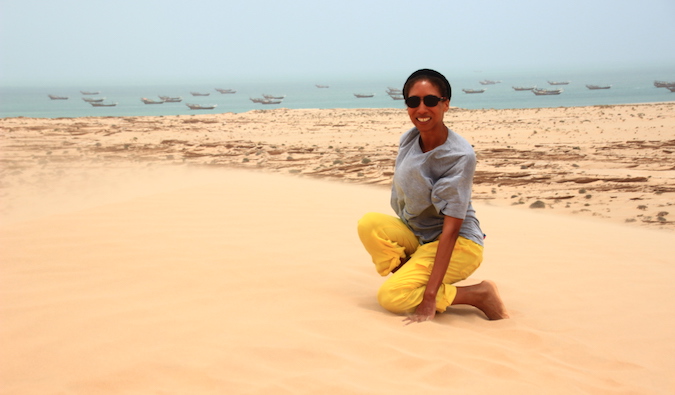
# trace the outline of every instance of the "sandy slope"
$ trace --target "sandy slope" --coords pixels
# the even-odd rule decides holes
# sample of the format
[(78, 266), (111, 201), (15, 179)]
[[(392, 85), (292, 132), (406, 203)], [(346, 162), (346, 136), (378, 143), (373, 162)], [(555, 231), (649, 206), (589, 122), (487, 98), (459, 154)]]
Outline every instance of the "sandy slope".
[[(675, 389), (671, 372), (675, 367), (675, 321), (669, 318), (675, 306), (675, 259), (672, 254), (673, 233), (514, 208), (476, 204), (487, 238), (486, 261), (469, 282), (489, 278), (497, 281), (513, 318), (493, 323), (469, 308), (455, 308), (430, 323), (404, 326), (400, 317), (381, 310), (373, 296), (381, 281), (355, 236), (355, 222), (364, 211), (387, 211), (388, 190), (382, 187), (345, 184), (255, 172), (176, 168), (137, 169), (136, 177), (145, 181), (134, 196), (108, 197), (106, 203), (6, 225), (0, 233), (3, 253), (1, 283), (0, 380), (3, 393), (22, 394), (68, 393), (326, 393), (331, 394), (428, 393), (669, 394)], [(136, 185), (137, 180), (96, 169), (91, 176), (124, 189)], [(81, 191), (104, 197), (105, 188), (82, 186)]]

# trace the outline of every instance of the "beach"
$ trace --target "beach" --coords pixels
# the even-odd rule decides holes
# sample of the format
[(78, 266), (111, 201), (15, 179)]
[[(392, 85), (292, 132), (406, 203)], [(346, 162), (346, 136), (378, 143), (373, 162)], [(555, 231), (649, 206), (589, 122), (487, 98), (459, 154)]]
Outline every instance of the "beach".
[[(77, 191), (79, 169), (99, 169), (123, 171), (127, 168), (190, 165), (216, 168), (231, 167), (364, 184), (388, 186), (391, 180), (399, 136), (411, 126), (404, 109), (378, 109), (298, 110), (279, 109), (253, 111), (241, 114), (232, 113), (158, 117), (94, 117), (50, 119), (2, 118), (2, 184), (0, 190), (5, 196), (1, 213), (5, 220), (20, 216), (38, 214), (36, 206), (8, 208), (17, 201), (56, 192), (49, 184), (56, 182), (67, 190), (69, 181)], [(675, 229), (675, 210), (671, 209), (675, 187), (675, 135), (673, 131), (675, 103), (667, 103), (540, 109), (482, 110), (451, 109), (446, 118), (451, 128), (469, 140), (477, 151), (478, 163), (474, 186), (474, 200), (502, 206), (521, 206), (528, 208), (535, 203), (557, 214), (571, 214), (660, 229)]]
[(356, 236), (356, 221), (369, 210), (391, 214), (389, 190), (400, 135), (411, 127), (404, 109), (278, 109), (233, 113), (166, 116), (0, 119), (0, 246), (2, 253), (0, 300), (0, 392), (11, 394), (89, 393), (307, 394), (498, 393), (672, 394), (675, 390), (675, 320), (669, 317), (675, 306), (675, 253), (675, 103), (494, 110), (450, 109), (445, 124), (473, 144), (478, 160), (472, 199), (486, 236), (485, 262), (464, 284), (495, 280), (512, 318), (494, 322), (470, 307), (453, 307), (430, 322), (405, 326), (402, 318), (379, 307), (375, 295), (382, 281)]

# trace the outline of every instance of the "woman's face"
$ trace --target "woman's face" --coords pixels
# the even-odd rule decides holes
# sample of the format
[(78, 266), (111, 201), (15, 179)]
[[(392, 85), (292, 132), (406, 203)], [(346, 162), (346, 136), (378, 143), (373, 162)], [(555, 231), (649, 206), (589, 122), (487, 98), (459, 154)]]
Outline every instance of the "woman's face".
[[(427, 107), (422, 99), (420, 105), (414, 108), (407, 107), (408, 114), (415, 127), (422, 133), (444, 130), (445, 126), (443, 122), (444, 113), (448, 111), (449, 107), (449, 100), (440, 101), (436, 106), (431, 107)], [(415, 96), (422, 98), (428, 95), (433, 95), (438, 97), (442, 97), (440, 89), (427, 80), (419, 80), (411, 87), (408, 93), (408, 97)]]

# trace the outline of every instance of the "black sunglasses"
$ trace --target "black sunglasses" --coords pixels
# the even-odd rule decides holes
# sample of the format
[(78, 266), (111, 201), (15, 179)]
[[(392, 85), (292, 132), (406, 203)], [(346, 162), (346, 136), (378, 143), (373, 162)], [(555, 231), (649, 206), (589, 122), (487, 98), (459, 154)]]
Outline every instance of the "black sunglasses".
[(433, 107), (437, 106), (440, 101), (446, 100), (446, 98), (433, 95), (427, 95), (422, 98), (418, 96), (411, 96), (405, 99), (406, 105), (411, 108), (415, 108), (419, 107), (420, 103), (423, 101), (426, 107)]

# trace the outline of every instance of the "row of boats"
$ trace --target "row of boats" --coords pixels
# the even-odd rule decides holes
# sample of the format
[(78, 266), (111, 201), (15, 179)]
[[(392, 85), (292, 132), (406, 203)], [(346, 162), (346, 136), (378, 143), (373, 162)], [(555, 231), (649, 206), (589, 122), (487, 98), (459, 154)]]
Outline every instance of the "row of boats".
[[(538, 96), (544, 96), (559, 95), (565, 91), (562, 88), (556, 89), (549, 89), (537, 88), (537, 86), (511, 86), (516, 91), (530, 91)], [(463, 92), (469, 94), (478, 94), (483, 93), (488, 89), (484, 88), (482, 89), (462, 89)], [(554, 86), (569, 85), (571, 81), (555, 81), (547, 80), (548, 84)], [(483, 80), (478, 82), (482, 85), (493, 85), (501, 83), (503, 81), (495, 80)], [(607, 86), (591, 85), (585, 85), (589, 89), (607, 89), (611, 88), (611, 85)]]
[[(565, 91), (562, 89), (542, 89), (534, 87), (513, 87), (514, 90), (519, 91), (530, 91), (536, 95), (540, 96), (549, 95), (558, 95)], [(462, 91), (468, 94), (477, 94), (484, 93), (487, 89), (462, 89)]]
[[(511, 86), (516, 91), (530, 91), (537, 95), (545, 96), (548, 95), (558, 95), (565, 91), (561, 88), (557, 89), (546, 89), (538, 88), (535, 86)], [(656, 87), (669, 89), (671, 92), (675, 92), (675, 82), (661, 81), (655, 81), (654, 86)], [(610, 89), (613, 85), (602, 85), (586, 84), (585, 87), (590, 90), (605, 90)], [(462, 91), (468, 94), (475, 94), (484, 93), (487, 89), (462, 89)], [(551, 85), (555, 86), (562, 85), (569, 85), (571, 81), (546, 81)], [(500, 83), (502, 81), (488, 80), (478, 81), (482, 85), (492, 85)]]
[[(182, 102), (182, 97), (157, 96), (161, 99), (159, 100), (154, 100), (146, 98), (141, 98), (141, 101), (145, 104), (150, 104), (177, 103)], [(218, 106), (215, 104), (203, 105), (190, 103), (186, 103), (186, 106), (193, 110), (205, 110), (214, 109)]]
[[(88, 103), (93, 107), (115, 107), (119, 103), (113, 102), (105, 102), (106, 98), (104, 97), (92, 97), (100, 94), (100, 91), (79, 91), (84, 96), (82, 100)], [(179, 96), (164, 96), (160, 95), (158, 100), (142, 97), (141, 100), (144, 104), (154, 105), (166, 103), (178, 103), (182, 102), (183, 98)], [(217, 108), (217, 104), (212, 104), (204, 105), (200, 104), (186, 103), (189, 108), (195, 110), (205, 110)], [(68, 100), (70, 97), (50, 94), (47, 96), (52, 100)], [(215, 88), (216, 91), (222, 94), (232, 94), (236, 93), (236, 90)], [(190, 95), (197, 97), (209, 96), (210, 93), (191, 91)]]
[[(100, 91), (79, 91), (83, 95), (82, 100), (94, 107), (115, 107), (117, 103), (106, 102), (106, 97), (91, 97), (100, 95)], [(559, 95), (565, 91), (561, 88), (555, 89), (544, 89), (533, 86), (511, 86), (516, 91), (530, 91), (534, 94), (540, 96)], [(155, 105), (166, 103), (179, 103), (183, 101), (183, 98), (179, 96), (164, 96), (160, 95), (158, 100), (142, 97), (141, 100), (144, 104)], [(281, 104), (286, 95), (280, 96), (263, 94), (261, 98), (249, 98), (252, 102), (265, 105), (276, 104)], [(658, 80), (653, 82), (655, 87), (668, 89), (671, 92), (675, 92), (675, 81), (664, 81)], [(385, 92), (394, 100), (403, 100), (404, 98), (401, 89), (389, 87)], [(186, 103), (187, 107), (193, 110), (208, 110), (216, 108), (217, 104), (202, 104)], [(610, 89), (613, 85), (598, 85), (586, 84), (586, 88), (590, 90), (603, 90)], [(482, 89), (461, 89), (465, 94), (478, 94), (483, 93), (488, 89), (484, 88)], [(195, 97), (203, 97), (210, 96), (211, 92), (203, 92), (191, 91), (190, 94)], [(372, 93), (354, 93), (355, 98), (371, 98), (376, 95)], [(571, 81), (547, 81), (551, 86), (569, 85)], [(234, 94), (238, 91), (231, 89), (227, 89), (215, 88), (216, 91), (222, 94)], [(478, 82), (482, 85), (494, 85), (503, 82), (496, 80), (483, 80)], [(52, 100), (68, 100), (69, 96), (64, 96), (49, 94), (48, 97)], [(329, 85), (322, 85), (317, 84), (316, 88), (329, 88)]]

